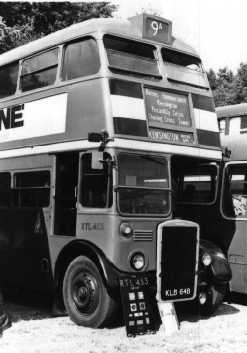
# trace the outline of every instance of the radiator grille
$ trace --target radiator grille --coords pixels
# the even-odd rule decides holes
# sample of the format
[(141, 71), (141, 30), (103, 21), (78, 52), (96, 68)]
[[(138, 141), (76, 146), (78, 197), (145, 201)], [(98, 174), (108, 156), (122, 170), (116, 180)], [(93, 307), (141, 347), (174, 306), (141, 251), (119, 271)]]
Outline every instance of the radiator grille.
[(187, 300), (193, 297), (195, 285), (196, 277), (197, 251), (197, 227), (175, 227), (164, 227), (162, 233), (161, 258), (161, 298), (164, 300), (170, 300), (174, 301), (179, 300)]
[(153, 231), (149, 230), (134, 230), (133, 237), (134, 241), (152, 241), (153, 239)]

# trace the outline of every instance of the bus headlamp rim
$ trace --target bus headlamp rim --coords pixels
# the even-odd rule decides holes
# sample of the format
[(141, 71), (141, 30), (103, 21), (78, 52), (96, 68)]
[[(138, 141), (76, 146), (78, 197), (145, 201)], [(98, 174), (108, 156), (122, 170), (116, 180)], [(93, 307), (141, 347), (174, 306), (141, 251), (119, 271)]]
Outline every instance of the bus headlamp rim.
[(212, 261), (212, 258), (210, 254), (206, 253), (204, 253), (202, 257), (202, 263), (205, 264), (203, 265), (207, 267), (211, 265)]
[(119, 227), (120, 233), (121, 235), (127, 238), (130, 238), (133, 234), (133, 230), (131, 226), (126, 222), (124, 222), (120, 224), (120, 229)]
[[(139, 252), (134, 252), (136, 253), (133, 253), (130, 259), (130, 264), (132, 268), (136, 271), (141, 271), (145, 266), (145, 255), (143, 253)], [(140, 265), (136, 265), (138, 264), (138, 260)]]

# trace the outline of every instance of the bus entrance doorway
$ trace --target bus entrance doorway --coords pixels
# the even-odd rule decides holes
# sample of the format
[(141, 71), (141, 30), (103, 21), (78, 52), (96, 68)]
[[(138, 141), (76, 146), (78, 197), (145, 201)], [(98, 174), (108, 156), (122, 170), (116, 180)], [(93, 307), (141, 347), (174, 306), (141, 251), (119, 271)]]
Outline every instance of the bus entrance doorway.
[(76, 199), (78, 180), (78, 176), (79, 152), (70, 152), (68, 153), (63, 153), (56, 156), (56, 176), (55, 203), (54, 228), (54, 234), (58, 235), (75, 236), (76, 232)]

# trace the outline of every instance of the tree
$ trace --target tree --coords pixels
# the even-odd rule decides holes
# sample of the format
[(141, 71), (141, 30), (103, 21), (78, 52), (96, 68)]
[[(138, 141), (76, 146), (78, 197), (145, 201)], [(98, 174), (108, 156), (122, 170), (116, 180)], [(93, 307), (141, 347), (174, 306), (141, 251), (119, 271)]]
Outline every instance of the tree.
[(238, 103), (247, 102), (247, 64), (241, 63), (239, 69), (237, 70), (237, 74), (235, 80), (235, 85), (234, 89), (235, 95), (235, 99), (236, 103)]
[(108, 2), (98, 2), (90, 3), (80, 2), (76, 3), (68, 2), (35, 2), (31, 3), (27, 2), (0, 2), (0, 15), (2, 19), (1, 22), (3, 31), (0, 32), (0, 53), (27, 42), (38, 38), (60, 29), (64, 28), (75, 23), (84, 21), (91, 18), (108, 17), (112, 17), (114, 11), (118, 8)]
[(16, 46), (20, 45), (31, 40), (32, 36), (32, 29), (29, 25), (21, 26), (8, 27), (3, 20), (1, 16), (0, 18), (0, 53), (4, 52), (11, 49)]
[(210, 85), (211, 89), (214, 90), (217, 88), (217, 80), (215, 71), (212, 69), (210, 69), (207, 73), (208, 80)]
[(237, 103), (236, 102), (235, 93), (234, 89), (235, 85), (235, 81), (236, 79), (233, 73), (229, 68), (225, 67), (224, 68), (220, 68), (216, 74), (214, 70), (210, 69), (207, 74), (211, 88), (213, 92), (215, 103), (216, 106), (220, 106)]

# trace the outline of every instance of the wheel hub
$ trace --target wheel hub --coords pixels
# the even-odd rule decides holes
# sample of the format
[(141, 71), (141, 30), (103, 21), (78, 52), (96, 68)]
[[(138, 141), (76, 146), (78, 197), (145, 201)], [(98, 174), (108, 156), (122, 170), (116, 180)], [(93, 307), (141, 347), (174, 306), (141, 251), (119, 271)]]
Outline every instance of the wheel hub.
[(96, 288), (96, 284), (94, 278), (88, 274), (84, 274), (81, 274), (75, 278), (73, 285), (72, 293), (75, 305), (80, 311), (86, 313), (90, 313), (92, 310), (95, 304), (96, 297), (95, 296)]

